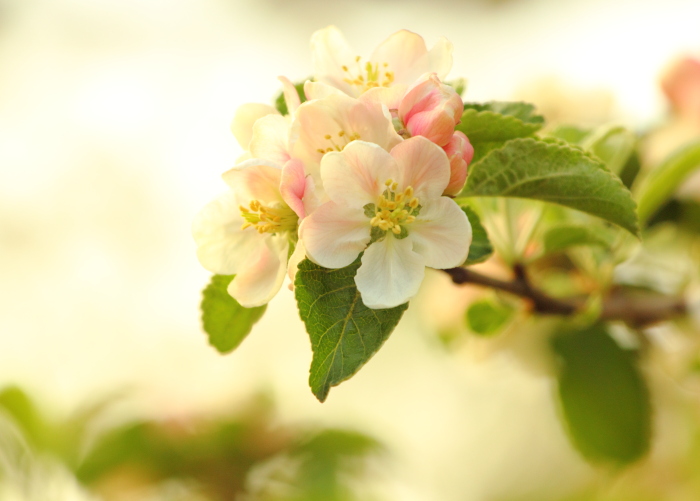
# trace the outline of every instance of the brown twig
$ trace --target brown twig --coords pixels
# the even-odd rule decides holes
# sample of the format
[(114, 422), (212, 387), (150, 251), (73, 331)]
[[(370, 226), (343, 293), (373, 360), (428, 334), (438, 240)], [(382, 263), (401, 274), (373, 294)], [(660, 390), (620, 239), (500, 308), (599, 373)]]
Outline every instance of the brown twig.
[[(511, 281), (504, 281), (483, 275), (470, 269), (460, 267), (443, 270), (451, 277), (453, 282), (458, 285), (467, 284), (484, 286), (503, 291), (530, 300), (534, 311), (542, 315), (558, 315), (567, 316), (575, 314), (583, 308), (586, 301), (586, 297), (555, 298), (532, 286), (522, 265), (516, 264), (514, 268), (515, 279)], [(684, 315), (687, 311), (687, 305), (683, 298), (671, 297), (655, 293), (627, 294), (616, 290), (604, 299), (600, 316), (601, 320), (621, 320), (633, 327), (641, 327)]]

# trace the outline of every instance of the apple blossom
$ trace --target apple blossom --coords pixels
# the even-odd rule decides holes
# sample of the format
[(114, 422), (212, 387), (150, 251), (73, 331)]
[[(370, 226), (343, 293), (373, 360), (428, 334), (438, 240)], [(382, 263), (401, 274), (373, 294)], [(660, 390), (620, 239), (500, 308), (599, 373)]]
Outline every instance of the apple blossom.
[(319, 265), (329, 268), (341, 268), (349, 265), (364, 251), (355, 281), (364, 304), (371, 308), (390, 308), (404, 303), (416, 294), (423, 279), (425, 267), (444, 269), (462, 265), (467, 258), (472, 236), (470, 224), (465, 214), (454, 201), (442, 195), (450, 179), (450, 166), (445, 152), (426, 138), (418, 136), (399, 143), (389, 152), (375, 144), (359, 140), (350, 144), (340, 152), (329, 152), (321, 161), (321, 176), (329, 200), (301, 222), (299, 233), (308, 257)]
[(442, 37), (429, 52), (422, 37), (407, 30), (401, 30), (391, 35), (375, 49), (369, 59), (365, 61), (351, 49), (338, 29), (333, 25), (314, 33), (311, 40), (311, 46), (315, 80), (339, 89), (350, 96), (357, 97), (370, 89), (397, 87), (402, 95), (408, 86), (424, 73), (433, 72), (444, 78), (452, 67), (452, 44)]
[[(299, 162), (289, 161), (282, 170), (274, 163), (260, 159), (251, 159), (227, 171), (223, 176), (231, 190), (206, 206), (195, 219), (193, 226), (193, 235), (198, 247), (197, 255), (201, 264), (215, 274), (236, 275), (228, 287), (229, 294), (245, 307), (259, 306), (268, 302), (279, 290), (285, 277), (291, 247), (296, 243), (299, 214), (289, 205), (295, 205), (299, 211), (299, 200), (303, 200), (306, 188), (304, 176), (298, 177), (294, 171), (299, 169)], [(283, 177), (288, 180), (289, 190), (296, 195), (284, 197), (280, 190), (280, 184)]]
[(403, 139), (395, 131), (390, 115), (377, 103), (365, 102), (340, 94), (333, 93), (323, 98), (308, 101), (300, 105), (295, 114), (290, 135), (295, 140), (291, 150), (291, 156), (303, 162), (307, 174), (311, 174), (320, 185), (319, 169), (321, 160), (328, 152), (340, 152), (350, 143), (359, 139), (377, 144), (388, 151)]

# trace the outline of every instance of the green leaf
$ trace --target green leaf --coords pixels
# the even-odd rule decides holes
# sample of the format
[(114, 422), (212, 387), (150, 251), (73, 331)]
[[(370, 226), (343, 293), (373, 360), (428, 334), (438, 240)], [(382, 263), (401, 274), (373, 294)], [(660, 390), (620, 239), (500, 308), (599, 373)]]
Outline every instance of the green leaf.
[(632, 462), (643, 456), (649, 449), (651, 434), (651, 407), (647, 387), (637, 366), (634, 354), (619, 347), (608, 334), (604, 325), (597, 324), (586, 329), (571, 332), (561, 331), (552, 339), (552, 344), (561, 364), (558, 380), (561, 406), (568, 430), (574, 445), (590, 461), (620, 465)]
[(555, 140), (545, 141), (526, 138), (509, 141), (503, 148), (491, 152), (479, 162), (471, 166), (466, 185), (459, 197), (496, 196), (527, 198), (555, 203), (597, 216), (620, 226), (637, 236), (637, 224), (635, 206), (629, 191), (616, 176), (607, 169), (601, 162), (582, 150), (560, 143)]
[(577, 225), (563, 225), (550, 228), (544, 236), (544, 247), (547, 254), (556, 252), (560, 252), (574, 246), (599, 246), (605, 248), (610, 248), (613, 243), (614, 235), (609, 232), (606, 228)]
[(677, 189), (687, 176), (700, 167), (700, 142), (695, 142), (681, 149), (669, 157), (650, 174), (639, 187), (638, 193), (639, 217), (641, 224), (645, 223)]
[(531, 136), (543, 126), (544, 120), (542, 116), (534, 114), (534, 105), (520, 102), (490, 102), (485, 104), (471, 103), (465, 103), (465, 108), (460, 123), (455, 129), (465, 133), (478, 152), (478, 143), (499, 141), (503, 142), (515, 138)]
[(242, 306), (232, 297), (227, 293), (227, 288), (235, 275), (214, 275), (211, 281), (203, 291), (203, 299), (201, 304), (203, 328), (208, 335), (210, 344), (221, 353), (228, 353), (237, 347), (250, 332), (253, 326), (262, 316), (266, 309), (267, 305), (251, 308), (246, 308)]
[(466, 89), (467, 83), (465, 79), (460, 77), (450, 81), (446, 82), (445, 83), (453, 88), (456, 93), (460, 96), (464, 96), (463, 95)]
[(461, 206), (461, 208), (467, 216), (472, 228), (472, 241), (469, 249), (469, 253), (466, 261), (464, 265), (470, 265), (482, 262), (489, 258), (493, 253), (494, 249), (483, 226), (477, 213), (470, 206)]
[(484, 103), (473, 103), (469, 102), (464, 104), (464, 110), (470, 109), (479, 112), (484, 111), (488, 111), (500, 114), (514, 117), (526, 123), (540, 124), (544, 124), (544, 117), (535, 113), (535, 105), (523, 102), (497, 101), (491, 101)]
[(350, 378), (376, 353), (394, 329), (409, 303), (388, 309), (370, 309), (364, 305), (354, 282), (354, 277), (360, 265), (359, 257), (353, 264), (341, 269), (327, 269), (317, 265), (306, 259), (300, 263), (295, 281), (295, 292), (300, 314), (311, 340), (313, 356), (310, 372), (309, 383), (313, 393), (321, 402), (325, 401), (331, 388)]
[(594, 154), (605, 163), (609, 170), (616, 174), (620, 173), (633, 152), (637, 142), (637, 138), (635, 134), (629, 130), (621, 126), (613, 125), (606, 125), (598, 128), (581, 142), (581, 146)]
[(549, 132), (548, 136), (563, 140), (573, 144), (580, 145), (585, 138), (592, 132), (588, 129), (585, 129), (571, 125), (559, 125)]
[(472, 303), (468, 308), (466, 312), (466, 321), (469, 328), (476, 334), (484, 336), (489, 336), (499, 332), (512, 316), (513, 310), (501, 304), (496, 303), (490, 300), (480, 300)]
[[(284, 92), (282, 92), (275, 98), (275, 106), (278, 111), (283, 115), (288, 115), (289, 111), (284, 97)], [(305, 81), (293, 84), (299, 96), (301, 104), (306, 101), (304, 91), (304, 85)]]

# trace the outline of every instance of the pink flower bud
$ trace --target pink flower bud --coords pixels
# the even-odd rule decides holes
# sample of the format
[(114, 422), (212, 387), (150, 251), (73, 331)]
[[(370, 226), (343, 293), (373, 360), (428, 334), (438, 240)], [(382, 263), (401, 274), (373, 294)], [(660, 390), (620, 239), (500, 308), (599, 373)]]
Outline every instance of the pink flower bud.
[(466, 180), (467, 174), (467, 168), (474, 155), (474, 149), (467, 137), (464, 133), (457, 131), (452, 136), (451, 140), (443, 148), (447, 155), (450, 162), (451, 175), (449, 183), (444, 192), (444, 195), (455, 196), (460, 192)]
[(435, 73), (425, 75), (407, 91), (399, 106), (399, 118), (411, 136), (421, 135), (440, 146), (444, 146), (451, 140), (455, 125), (459, 123), (463, 110), (463, 101), (453, 88), (441, 82)]
[(673, 106), (675, 112), (682, 116), (696, 121), (700, 121), (700, 60), (687, 57), (677, 62), (667, 71), (662, 80), (661, 85), (664, 92)]

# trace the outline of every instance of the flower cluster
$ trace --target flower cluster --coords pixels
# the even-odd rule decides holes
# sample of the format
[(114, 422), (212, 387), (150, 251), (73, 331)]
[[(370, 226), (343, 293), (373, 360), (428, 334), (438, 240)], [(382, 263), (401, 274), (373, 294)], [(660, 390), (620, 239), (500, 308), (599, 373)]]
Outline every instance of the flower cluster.
[(349, 266), (362, 254), (355, 281), (364, 303), (371, 308), (388, 308), (404, 303), (418, 291), (426, 267), (442, 269), (463, 265), (472, 239), (470, 223), (461, 208), (449, 197), (457, 194), (464, 185), (473, 150), (465, 134), (454, 130), (462, 115), (463, 101), (453, 88), (442, 81), (452, 66), (452, 45), (443, 38), (429, 51), (421, 37), (406, 30), (390, 35), (367, 60), (355, 55), (335, 26), (315, 32), (311, 42), (315, 77), (303, 85), (304, 103), (288, 78), (281, 77), (288, 114), (284, 116), (270, 105), (244, 104), (236, 113), (231, 130), (246, 152), (223, 177), (231, 190), (204, 208), (194, 221), (193, 231), (201, 264), (216, 274), (236, 275), (227, 290), (242, 306), (251, 307), (267, 303), (279, 290), (288, 271), (293, 278), (298, 263), (306, 257), (326, 269)]

